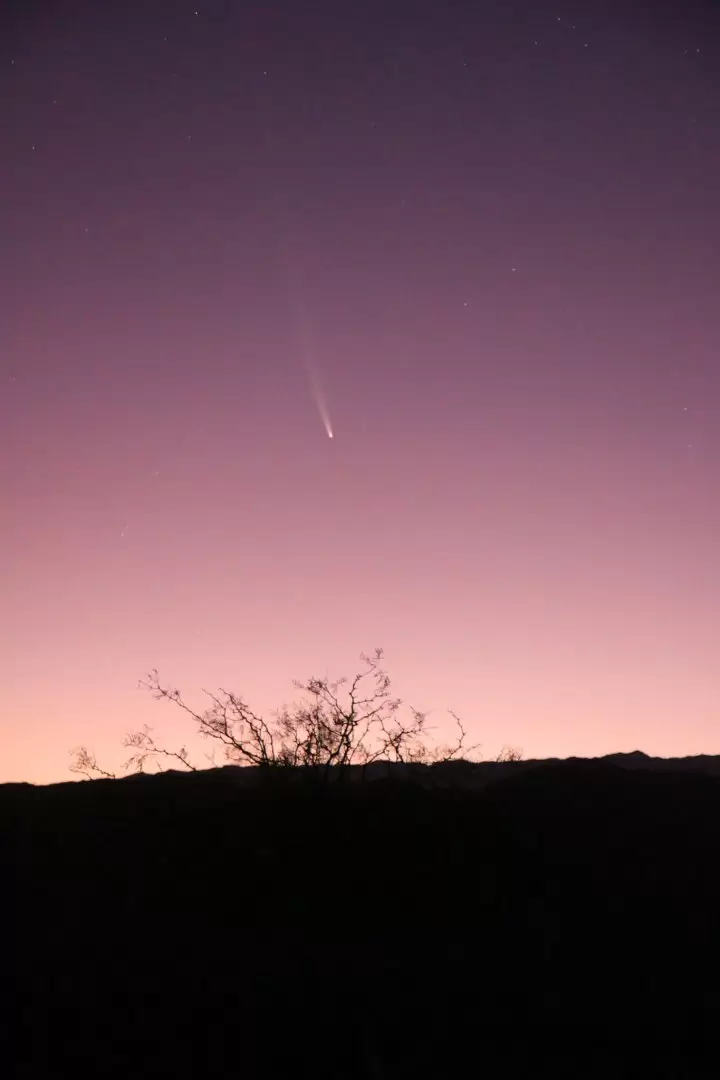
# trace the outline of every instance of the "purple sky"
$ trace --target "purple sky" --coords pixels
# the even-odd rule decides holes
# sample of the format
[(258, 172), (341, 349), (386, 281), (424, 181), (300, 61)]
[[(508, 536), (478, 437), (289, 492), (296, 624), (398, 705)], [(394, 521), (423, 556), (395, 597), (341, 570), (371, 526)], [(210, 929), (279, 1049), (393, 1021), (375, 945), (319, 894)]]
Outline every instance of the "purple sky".
[(201, 705), (200, 689), (225, 685), (268, 711), (293, 698), (292, 678), (354, 673), (359, 653), (383, 645), (395, 691), (444, 728), (444, 709), (455, 709), (489, 757), (509, 742), (532, 756), (592, 755), (635, 748), (665, 756), (720, 751), (720, 24), (711, 3), (370, 0), (36, 3), (7, 5), (0, 33), (2, 229), (0, 268), (0, 710), (3, 744), (1, 780), (67, 780), (70, 748), (86, 742), (109, 767), (121, 761), (123, 733), (148, 722), (167, 744), (187, 741), (185, 723), (136, 684), (151, 667)]

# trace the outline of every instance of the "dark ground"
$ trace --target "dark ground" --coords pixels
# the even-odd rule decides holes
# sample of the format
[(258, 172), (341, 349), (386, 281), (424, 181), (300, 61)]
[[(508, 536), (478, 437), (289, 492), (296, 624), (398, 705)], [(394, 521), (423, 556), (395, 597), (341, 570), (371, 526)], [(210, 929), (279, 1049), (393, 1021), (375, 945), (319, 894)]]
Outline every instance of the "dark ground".
[(14, 993), (3, 1024), (20, 1046), (20, 1077), (325, 1077), (342, 1078), (560, 1076), (708, 1077), (717, 1075), (720, 1052), (720, 777), (628, 770), (605, 763), (575, 761), (518, 772), (480, 791), (424, 790), (393, 782), (333, 790), (254, 790), (237, 786), (228, 771), (46, 786), (6, 785), (0, 789), (6, 892), (13, 912), (5, 965)]

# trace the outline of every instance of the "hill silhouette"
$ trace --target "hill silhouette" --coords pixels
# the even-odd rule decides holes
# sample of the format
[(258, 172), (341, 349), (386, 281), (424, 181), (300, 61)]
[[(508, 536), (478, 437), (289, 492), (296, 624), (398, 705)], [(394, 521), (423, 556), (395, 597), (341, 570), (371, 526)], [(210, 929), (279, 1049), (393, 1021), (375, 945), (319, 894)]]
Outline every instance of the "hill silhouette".
[(16, 907), (21, 1076), (445, 1077), (546, 1072), (552, 1076), (713, 1076), (720, 1045), (720, 769), (717, 757), (665, 762), (632, 753), (604, 759), (376, 768), (363, 783), (306, 784), (297, 769), (294, 783), (267, 787), (251, 769), (231, 768), (35, 787), (13, 784), (0, 788)]

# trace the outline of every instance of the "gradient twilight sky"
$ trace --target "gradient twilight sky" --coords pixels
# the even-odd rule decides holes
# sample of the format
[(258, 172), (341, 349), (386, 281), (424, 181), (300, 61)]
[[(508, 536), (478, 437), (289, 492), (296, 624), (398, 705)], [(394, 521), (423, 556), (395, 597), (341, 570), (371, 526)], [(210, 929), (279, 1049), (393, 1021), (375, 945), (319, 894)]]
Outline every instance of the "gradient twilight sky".
[[(26, 0), (5, 6), (0, 36), (2, 247), (0, 266), (0, 699), (2, 780), (69, 780), (70, 749), (86, 742), (108, 768), (123, 761), (122, 736), (147, 722), (166, 743), (183, 743), (193, 728), (137, 684), (152, 667), (200, 706), (201, 687), (234, 689), (261, 711), (293, 699), (292, 678), (354, 673), (360, 652), (382, 645), (395, 692), (440, 723), (452, 707), (489, 757), (509, 742), (530, 757), (588, 755), (636, 749), (663, 756), (720, 752), (720, 25), (716, 5), (690, 0), (493, 0), (173, 0), (52, 3)], [(322, 392), (335, 435), (328, 439), (317, 397)]]

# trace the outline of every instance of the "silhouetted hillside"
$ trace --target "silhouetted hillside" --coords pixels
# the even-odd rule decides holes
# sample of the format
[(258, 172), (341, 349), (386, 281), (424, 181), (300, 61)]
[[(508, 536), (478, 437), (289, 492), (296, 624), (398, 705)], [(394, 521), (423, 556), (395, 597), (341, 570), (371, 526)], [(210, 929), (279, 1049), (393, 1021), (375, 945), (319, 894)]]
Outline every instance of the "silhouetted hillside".
[(666, 771), (640, 754), (593, 761), (501, 763), (470, 780), (474, 766), (375, 773), (375, 782), (318, 788), (300, 783), (267, 789), (233, 769), (55, 785), (4, 785), (0, 803), (19, 905), (22, 1076), (384, 1077), (489, 1075), (616, 1076), (711, 1077), (720, 1047), (714, 1028), (720, 1025), (720, 780), (707, 769)]

